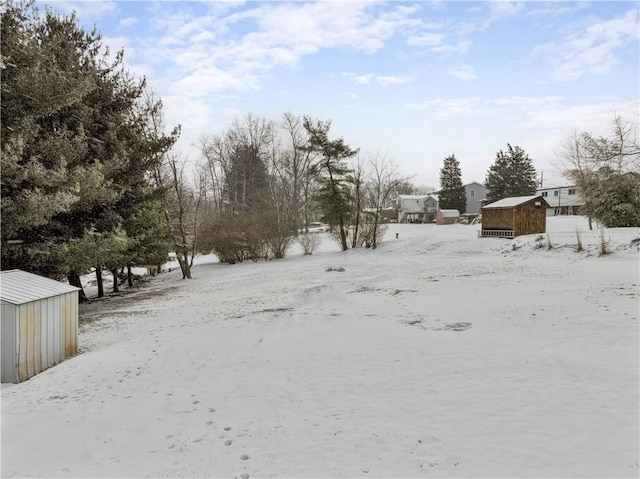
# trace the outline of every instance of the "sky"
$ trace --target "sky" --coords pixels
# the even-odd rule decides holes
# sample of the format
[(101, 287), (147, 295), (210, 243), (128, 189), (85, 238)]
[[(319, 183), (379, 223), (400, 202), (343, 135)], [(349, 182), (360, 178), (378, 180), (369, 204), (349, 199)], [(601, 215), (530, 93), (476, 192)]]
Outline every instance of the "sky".
[(96, 27), (113, 53), (123, 48), (126, 67), (138, 77), (145, 76), (151, 89), (162, 99), (166, 125), (183, 127), (177, 148), (193, 164), (201, 160), (196, 144), (201, 137), (224, 134), (234, 121), (249, 114), (279, 122), (285, 112), (331, 122), (330, 138), (341, 137), (364, 158), (379, 154), (393, 161), (417, 185), (437, 187), (444, 159), (453, 154), (459, 159), (463, 182), (483, 181), (498, 152), (509, 144), (522, 147), (546, 180), (545, 187), (565, 183), (558, 174), (558, 155), (564, 139), (575, 130), (606, 136), (616, 115), (637, 123), (640, 105), (639, 2), (390, 1), (248, 2), (239, 1), (179, 2), (125, 1), (54, 1), (45, 3), (64, 15), (75, 11), (82, 27)]

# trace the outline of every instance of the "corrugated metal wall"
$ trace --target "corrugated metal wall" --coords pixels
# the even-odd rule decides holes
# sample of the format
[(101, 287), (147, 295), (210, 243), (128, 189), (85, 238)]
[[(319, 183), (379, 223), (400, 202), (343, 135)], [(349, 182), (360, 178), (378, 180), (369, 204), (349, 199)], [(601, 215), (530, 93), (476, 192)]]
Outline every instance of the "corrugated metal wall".
[(17, 306), (3, 302), (1, 306), (1, 334), (2, 340), (1, 344), (2, 350), (2, 365), (1, 374), (2, 382), (9, 382), (13, 383), (18, 382), (17, 363), (18, 365), (17, 352), (18, 337), (17, 335), (16, 320)]
[[(3, 349), (2, 382), (21, 382), (77, 353), (78, 303), (78, 293), (74, 291), (63, 294), (18, 305), (2, 304), (2, 343)], [(12, 347), (10, 343), (12, 336), (15, 346)], [(5, 346), (7, 349), (5, 357)]]

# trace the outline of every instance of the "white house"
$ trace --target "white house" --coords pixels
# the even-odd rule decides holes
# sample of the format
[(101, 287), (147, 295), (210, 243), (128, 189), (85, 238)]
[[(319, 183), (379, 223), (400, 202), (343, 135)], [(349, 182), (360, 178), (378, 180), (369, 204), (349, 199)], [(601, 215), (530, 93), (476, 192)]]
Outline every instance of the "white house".
[(541, 196), (546, 200), (549, 205), (547, 212), (547, 216), (566, 215), (574, 215), (579, 214), (579, 209), (584, 203), (576, 186), (557, 186), (555, 187), (540, 188), (536, 190), (536, 194)]
[(438, 210), (439, 199), (438, 195), (432, 194), (426, 195), (399, 195), (395, 201), (395, 208), (397, 212), (397, 223), (429, 222), (433, 221)]

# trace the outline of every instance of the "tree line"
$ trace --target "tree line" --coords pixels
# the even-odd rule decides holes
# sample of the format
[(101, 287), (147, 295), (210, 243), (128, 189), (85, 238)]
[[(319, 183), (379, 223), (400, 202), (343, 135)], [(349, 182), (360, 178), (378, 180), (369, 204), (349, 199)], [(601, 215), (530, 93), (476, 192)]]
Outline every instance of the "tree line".
[[(135, 78), (124, 66), (122, 51), (110, 56), (97, 30), (86, 31), (79, 26), (75, 15), (61, 16), (48, 10), (42, 15), (31, 0), (5, 4), (0, 26), (1, 136), (1, 251), (2, 269), (22, 269), (81, 286), (80, 276), (95, 270), (99, 295), (104, 294), (102, 271), (109, 271), (114, 276), (114, 292), (118, 287), (118, 275), (131, 279), (132, 266), (164, 264), (170, 251), (175, 252), (184, 278), (190, 278), (195, 255), (213, 252), (225, 263), (282, 258), (299, 235), (304, 235), (309, 221), (325, 221), (343, 250), (359, 247), (376, 248), (385, 230), (380, 214), (398, 194), (410, 194), (416, 189), (393, 161), (382, 154), (364, 154), (331, 134), (331, 122), (286, 112), (278, 122), (246, 114), (220, 134), (202, 136), (198, 143), (201, 159), (193, 166), (174, 148), (180, 134), (180, 125), (166, 127), (163, 120), (162, 104), (144, 79)], [(608, 224), (638, 224), (637, 142), (630, 136), (634, 129), (620, 121), (614, 138), (605, 139), (577, 133), (565, 157), (573, 167), (566, 169), (579, 187), (608, 200), (587, 200), (588, 214)], [(487, 175), (488, 201), (535, 193), (537, 179), (531, 161), (522, 148), (509, 146), (499, 152)], [(453, 154), (445, 159), (440, 176), (440, 207), (463, 210), (466, 200), (458, 161)], [(615, 203), (615, 218), (606, 217), (603, 206), (607, 202)]]
[[(619, 116), (615, 116), (611, 124), (610, 135), (597, 137), (587, 132), (574, 131), (563, 140), (557, 153), (558, 162), (557, 167), (567, 179), (577, 187), (583, 203), (580, 213), (588, 216), (590, 229), (594, 220), (604, 227), (640, 227), (640, 148), (638, 140), (638, 124), (624, 120)], [(534, 195), (540, 183), (531, 159), (521, 147), (507, 144), (507, 150), (498, 150), (494, 163), (489, 167), (484, 185), (487, 190), (486, 204), (508, 197)], [(466, 196), (461, 177), (460, 163), (453, 154), (445, 158), (440, 173), (439, 205), (441, 209), (456, 209), (464, 214), (466, 207)]]
[[(496, 155), (495, 161), (488, 169), (484, 185), (487, 190), (486, 205), (507, 197), (526, 196), (535, 194), (538, 185), (537, 174), (532, 161), (523, 149), (518, 146), (507, 145), (507, 151), (499, 150)], [(444, 209), (455, 209), (462, 213), (466, 213), (466, 193), (462, 181), (462, 175), (459, 160), (452, 154), (444, 159), (443, 166), (440, 171), (439, 208)]]
[(2, 144), (1, 251), (2, 269), (21, 269), (67, 281), (81, 288), (80, 276), (91, 270), (96, 272), (99, 296), (104, 294), (102, 271), (112, 272), (115, 292), (118, 287), (117, 277), (124, 274), (130, 280), (133, 266), (163, 264), (174, 250), (184, 277), (189, 279), (195, 254), (214, 251), (224, 263), (283, 257), (297, 234), (313, 218), (329, 223), (343, 249), (361, 246), (375, 248), (384, 230), (376, 214), (407, 181), (392, 161), (380, 155), (363, 155), (340, 138), (330, 138), (330, 122), (285, 113), (279, 123), (247, 115), (220, 135), (202, 137), (199, 146), (203, 159), (194, 168), (173, 148), (180, 134), (180, 125), (167, 128), (163, 121), (161, 100), (156, 97), (144, 78), (136, 78), (123, 66), (124, 51), (111, 56), (98, 31), (81, 29), (75, 16), (62, 16), (50, 10), (40, 13), (33, 1), (7, 2), (1, 15), (1, 54), (2, 122), (0, 131)]

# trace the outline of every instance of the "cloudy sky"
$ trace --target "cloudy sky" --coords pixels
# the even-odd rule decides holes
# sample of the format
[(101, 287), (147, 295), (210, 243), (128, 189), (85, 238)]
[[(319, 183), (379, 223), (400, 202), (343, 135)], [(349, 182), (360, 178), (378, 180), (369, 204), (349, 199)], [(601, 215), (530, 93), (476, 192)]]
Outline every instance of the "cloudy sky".
[(194, 144), (201, 135), (218, 135), (228, 128), (233, 120), (248, 114), (278, 121), (285, 112), (332, 121), (331, 137), (341, 137), (364, 155), (382, 154), (394, 160), (419, 185), (438, 186), (443, 159), (453, 153), (460, 161), (464, 182), (483, 181), (498, 151), (509, 143), (523, 148), (546, 178), (551, 178), (561, 141), (575, 129), (605, 135), (616, 113), (631, 121), (638, 121), (640, 73), (638, 2), (595, 2), (365, 1), (275, 2), (233, 1), (185, 2), (119, 1), (102, 0), (94, 2), (54, 1), (48, 4), (63, 14), (75, 10), (82, 26), (96, 26), (112, 50), (124, 49), (126, 66), (137, 75), (144, 76), (163, 101), (167, 125), (181, 124), (183, 133), (178, 148), (193, 162), (200, 160)]

